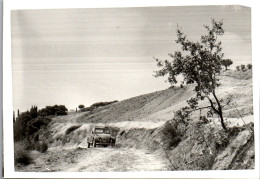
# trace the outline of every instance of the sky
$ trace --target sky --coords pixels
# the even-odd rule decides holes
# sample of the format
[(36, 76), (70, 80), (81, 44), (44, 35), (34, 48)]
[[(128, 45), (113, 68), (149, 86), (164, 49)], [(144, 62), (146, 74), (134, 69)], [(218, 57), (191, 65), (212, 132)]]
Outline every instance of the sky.
[(166, 78), (154, 78), (154, 73), (157, 69), (156, 63), (153, 57), (161, 59), (169, 59), (168, 54), (180, 49), (180, 45), (175, 44), (177, 23), (192, 41), (198, 41), (206, 32), (202, 25), (210, 25), (211, 19), (223, 20), (225, 33), (221, 39), (224, 54), (224, 58), (230, 58), (234, 62), (232, 69), (237, 65), (251, 63), (251, 9), (243, 6), (188, 6), (184, 7), (157, 7), (89, 9), (57, 9), (35, 10), (15, 10), (11, 12), (12, 69), (13, 87), (13, 98), (14, 110), (24, 111), (35, 105), (42, 108), (48, 105), (64, 105), (69, 109), (75, 109), (80, 103), (89, 106), (95, 102), (121, 100), (147, 93), (165, 89), (171, 86), (166, 82)]

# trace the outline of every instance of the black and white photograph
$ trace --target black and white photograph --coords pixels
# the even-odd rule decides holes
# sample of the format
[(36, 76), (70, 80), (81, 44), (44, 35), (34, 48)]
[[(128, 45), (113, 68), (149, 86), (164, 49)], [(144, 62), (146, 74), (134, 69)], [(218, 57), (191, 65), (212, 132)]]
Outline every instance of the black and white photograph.
[(10, 11), (12, 90), (13, 141), (14, 151), (13, 163), (15, 172), (80, 172), (127, 172), (208, 171), (237, 170), (250, 171), (256, 169), (255, 141), (260, 139), (255, 135), (253, 95), (253, 82), (254, 66), (252, 62), (251, 7), (240, 5), (199, 5), (195, 6), (167, 6), (88, 8), (22, 9), (14, 9)]

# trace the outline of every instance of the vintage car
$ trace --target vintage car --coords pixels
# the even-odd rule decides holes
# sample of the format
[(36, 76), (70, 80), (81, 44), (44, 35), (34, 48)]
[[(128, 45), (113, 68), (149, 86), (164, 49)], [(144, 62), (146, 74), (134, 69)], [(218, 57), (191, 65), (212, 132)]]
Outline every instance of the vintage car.
[(109, 146), (115, 146), (115, 137), (112, 136), (110, 128), (106, 127), (94, 127), (91, 131), (90, 135), (87, 138), (87, 145), (88, 149), (91, 145), (94, 147), (98, 146), (96, 145)]

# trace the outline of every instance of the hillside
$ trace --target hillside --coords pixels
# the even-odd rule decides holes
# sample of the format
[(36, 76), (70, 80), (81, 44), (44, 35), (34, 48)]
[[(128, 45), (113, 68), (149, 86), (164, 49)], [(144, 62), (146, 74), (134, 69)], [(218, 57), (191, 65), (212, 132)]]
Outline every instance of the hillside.
[[(187, 105), (186, 102), (190, 97), (194, 95), (193, 89), (193, 85), (188, 85), (183, 88), (177, 87), (171, 87), (165, 90), (155, 92), (138, 96), (103, 107), (98, 108), (91, 112), (86, 112), (79, 114), (64, 116), (57, 117), (56, 120), (63, 121), (68, 121), (82, 123), (106, 123), (128, 121), (144, 121), (155, 122), (166, 121), (172, 119), (174, 112), (180, 108)], [(229, 106), (224, 109), (225, 117), (230, 117), (234, 118), (239, 117), (234, 106), (239, 110), (241, 114), (245, 116), (253, 114), (253, 98), (252, 94), (253, 90), (252, 85), (251, 71), (245, 72), (244, 78), (238, 76), (237, 72), (231, 71), (227, 71), (220, 76), (220, 81), (222, 85), (217, 89), (217, 95), (224, 99), (232, 96), (232, 106)], [(206, 103), (206, 101), (202, 103)]]
[[(217, 95), (224, 99), (231, 98), (232, 101), (229, 106), (224, 108), (224, 114), (227, 124), (230, 129), (228, 134), (223, 131), (217, 119), (213, 116), (209, 123), (202, 123), (199, 119), (199, 112), (192, 113), (192, 119), (184, 128), (178, 123), (172, 120), (175, 111), (186, 105), (186, 101), (194, 94), (193, 89), (193, 85), (187, 85), (182, 88), (178, 87), (171, 87), (164, 90), (142, 95), (121, 101), (102, 107), (100, 107), (90, 112), (79, 112), (53, 118), (48, 131), (43, 130), (40, 138), (47, 139), (50, 147), (49, 152), (46, 157), (44, 153), (40, 158), (51, 160), (54, 155), (57, 159), (55, 163), (41, 164), (45, 167), (50, 165), (55, 168), (59, 164), (61, 157), (53, 151), (61, 150), (68, 151), (69, 156), (78, 160), (77, 167), (67, 168), (59, 168), (54, 170), (77, 171), (96, 171), (87, 160), (83, 162), (81, 158), (87, 158), (88, 155), (104, 156), (104, 161), (110, 163), (112, 159), (114, 168), (109, 169), (104, 167), (99, 171), (118, 171), (149, 170), (149, 167), (134, 169), (128, 166), (138, 160), (138, 166), (144, 166), (141, 161), (145, 161), (145, 155), (149, 154), (149, 163), (153, 166), (158, 162), (164, 166), (162, 169), (157, 168), (154, 170), (204, 170), (215, 169), (219, 170), (234, 169), (250, 169), (254, 168), (254, 156), (253, 109), (253, 100), (252, 71), (243, 72), (227, 71), (218, 76), (222, 85), (217, 90)], [(87, 149), (86, 151), (72, 150), (74, 147), (87, 148), (86, 138), (94, 125), (101, 125), (110, 126), (116, 139), (116, 149), (100, 150)], [(123, 156), (116, 159), (109, 158), (111, 152), (116, 156)], [(124, 156), (130, 156), (127, 153), (131, 147), (132, 157), (126, 159)], [(126, 163), (125, 167), (117, 166), (121, 162)], [(204, 100), (201, 105), (206, 104)], [(66, 132), (72, 128), (71, 132)], [(154, 161), (157, 157), (158, 161)]]

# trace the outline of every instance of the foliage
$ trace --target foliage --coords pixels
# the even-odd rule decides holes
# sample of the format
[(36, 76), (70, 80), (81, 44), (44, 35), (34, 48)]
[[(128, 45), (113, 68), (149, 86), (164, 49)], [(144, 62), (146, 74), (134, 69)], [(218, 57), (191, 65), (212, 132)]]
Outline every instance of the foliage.
[[(222, 102), (217, 96), (215, 92), (216, 88), (220, 86), (219, 80), (217, 76), (221, 70), (221, 61), (224, 55), (221, 51), (222, 51), (221, 42), (217, 40), (218, 36), (222, 36), (224, 34), (223, 23), (222, 21), (218, 22), (212, 19), (212, 27), (205, 25), (207, 31), (207, 35), (201, 36), (200, 42), (193, 42), (187, 39), (187, 35), (186, 37), (179, 27), (177, 30), (177, 38), (176, 43), (181, 44), (183, 53), (177, 50), (174, 54), (168, 54), (174, 60), (170, 61), (168, 60), (162, 61), (156, 58), (157, 66), (162, 69), (156, 71), (155, 77), (163, 76), (168, 75), (168, 82), (172, 84), (177, 84), (177, 76), (182, 75), (183, 79), (182, 83), (191, 84), (196, 84), (194, 90), (196, 93), (196, 97), (188, 100), (189, 107), (185, 110), (197, 110), (208, 109), (208, 115), (217, 114), (220, 118), (223, 129), (227, 130), (226, 126), (224, 122), (223, 114), (222, 110), (223, 106)], [(199, 108), (198, 103), (199, 100), (203, 100), (208, 99), (210, 105), (205, 107)]]
[(92, 107), (96, 108), (104, 106), (118, 102), (116, 99), (115, 101), (107, 102), (98, 102), (91, 105), (90, 108)]
[(246, 69), (244, 64), (240, 64), (242, 65), (240, 67), (242, 71), (245, 71)]
[(228, 67), (233, 64), (233, 61), (230, 59), (224, 59), (220, 61), (221, 65), (225, 67), (225, 70), (227, 70), (227, 66)]
[(82, 104), (81, 103), (78, 107), (79, 109), (83, 109), (85, 106)]
[(27, 127), (27, 125), (32, 118), (30, 112), (28, 111), (21, 113), (19, 117), (17, 118), (15, 123), (14, 124), (14, 140), (17, 141), (25, 139), (27, 135), (27, 131), (25, 130)]
[(14, 124), (14, 140), (17, 141), (23, 140), (25, 139), (29, 141), (30, 143), (30, 139), (32, 139), (37, 132), (42, 128), (46, 127), (51, 121), (51, 119), (47, 117), (43, 117), (40, 115), (39, 114), (39, 110), (37, 113), (37, 106), (32, 106), (29, 112), (28, 110), (26, 111), (21, 113), (17, 118), (15, 123)]
[(90, 111), (92, 111), (97, 108), (100, 107), (106, 106), (117, 102), (119, 101), (115, 100), (114, 101), (106, 102), (98, 102), (93, 104), (89, 107), (84, 107), (86, 108), (81, 109), (81, 112)]
[(31, 117), (34, 119), (35, 118), (37, 118), (38, 114), (37, 106), (32, 106), (30, 110)]
[(240, 71), (240, 66), (236, 66), (237, 71)]
[(168, 142), (164, 142), (166, 146), (163, 146), (167, 149), (169, 149), (171, 147), (177, 147), (177, 146), (182, 140), (186, 132), (187, 128), (187, 127), (189, 124), (189, 115), (190, 113), (184, 111), (184, 109), (180, 109), (182, 110), (177, 110), (173, 119), (165, 123), (162, 134), (163, 134), (163, 140), (166, 141), (170, 141)]
[(35, 145), (35, 150), (40, 151), (38, 152), (45, 153), (48, 149), (48, 144), (45, 142), (36, 142)]
[(252, 69), (252, 64), (247, 64), (247, 67), (249, 70)]
[(27, 165), (31, 164), (33, 160), (31, 156), (29, 155), (28, 151), (25, 150), (25, 147), (22, 142), (18, 142), (17, 144), (17, 141), (14, 145), (14, 159), (15, 165), (21, 164), (23, 165)]
[(29, 112), (23, 112), (25, 113), (21, 113), (21, 114), (17, 119), (14, 125), (14, 140), (16, 141), (23, 140), (25, 139), (30, 140), (30, 138), (33, 138), (34, 134), (35, 134), (42, 128), (47, 126), (51, 121), (51, 119), (44, 117), (32, 118)]
[(40, 110), (39, 109), (38, 115), (40, 116), (44, 116), (42, 117), (46, 116), (55, 115), (59, 116), (60, 115), (67, 115), (67, 113), (68, 109), (63, 105), (55, 105), (53, 106), (47, 106), (44, 108)]
[(35, 119), (33, 119), (29, 122), (28, 122), (26, 130), (28, 131), (28, 135), (32, 135), (39, 131), (41, 129), (39, 128), (46, 127), (51, 121), (51, 119), (49, 118), (39, 117)]
[(80, 127), (82, 126), (80, 125), (74, 125), (76, 126), (72, 126), (67, 129), (65, 133), (68, 134), (69, 134)]

